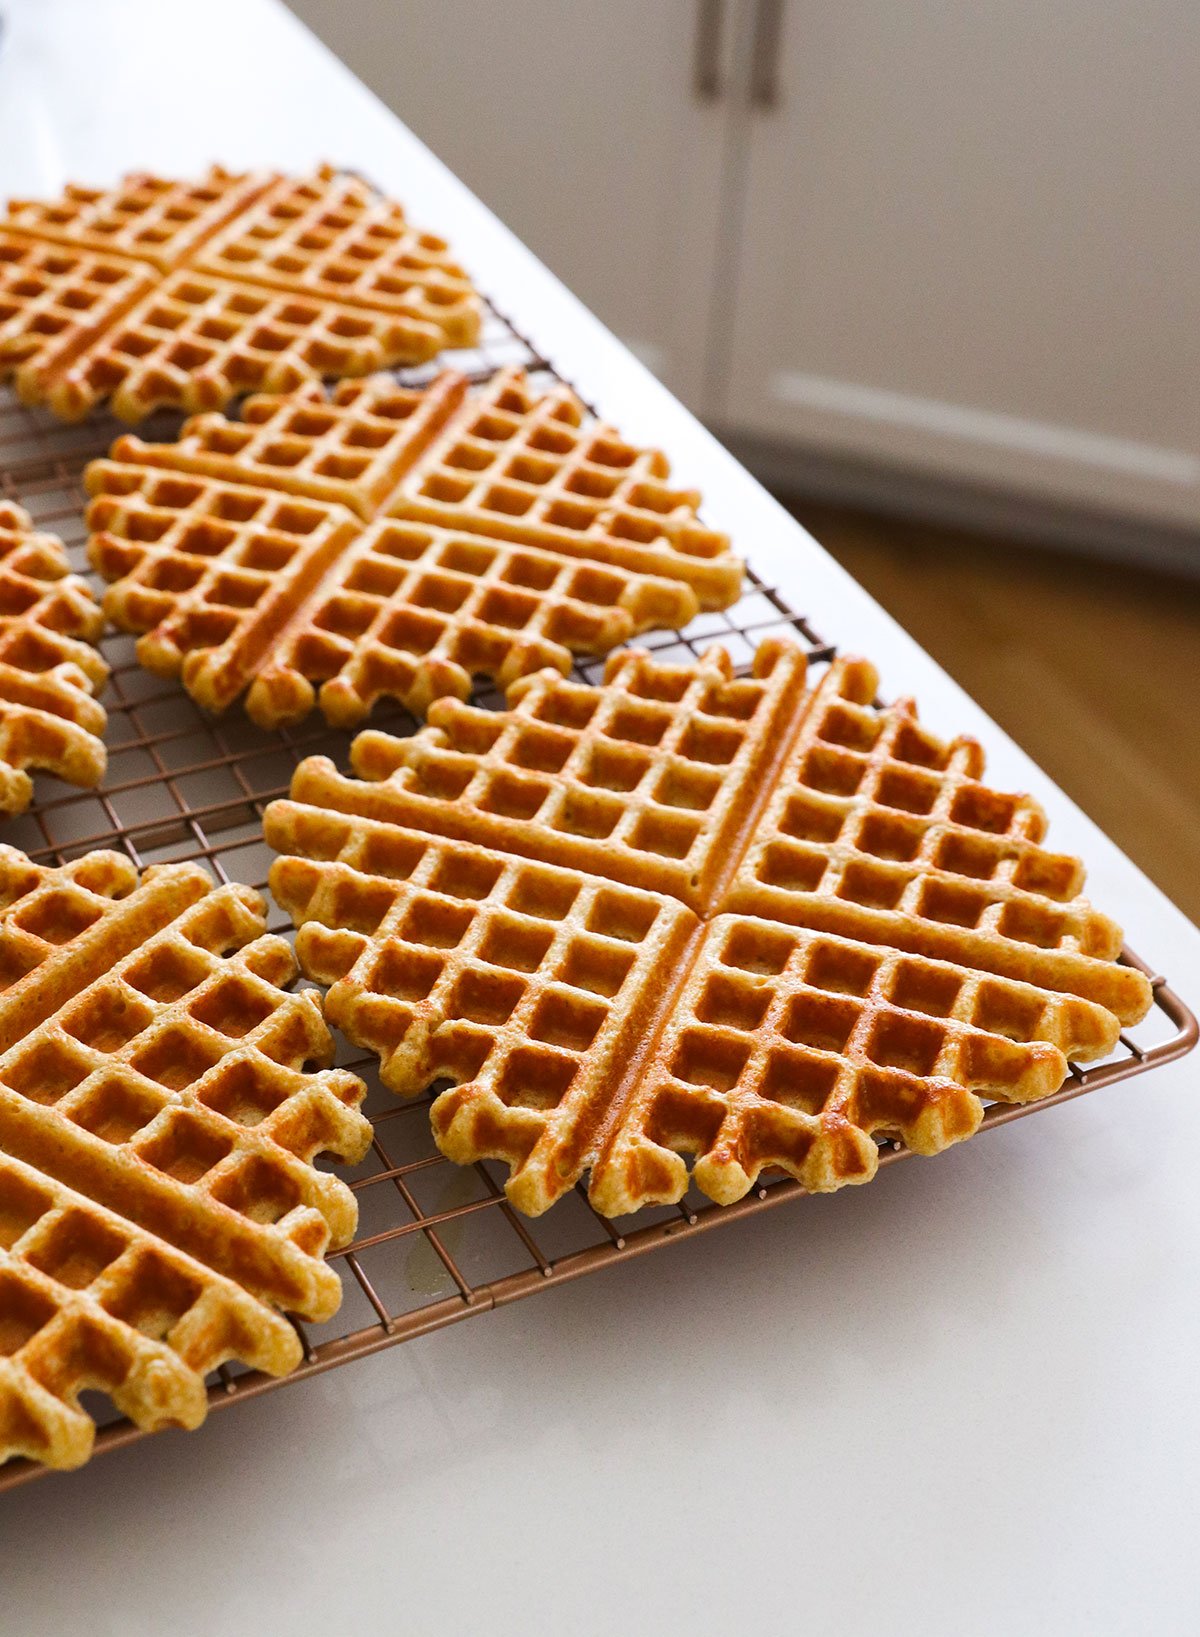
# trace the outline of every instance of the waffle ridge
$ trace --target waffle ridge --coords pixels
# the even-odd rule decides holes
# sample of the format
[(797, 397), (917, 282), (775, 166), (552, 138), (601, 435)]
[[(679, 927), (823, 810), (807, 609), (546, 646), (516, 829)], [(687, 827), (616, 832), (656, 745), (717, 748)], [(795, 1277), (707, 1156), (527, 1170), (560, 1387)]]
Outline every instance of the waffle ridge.
[(1144, 1015), (1150, 996), (1142, 974), (1114, 962), (1121, 949), (1120, 929), (1082, 897), (1083, 868), (1078, 860), (1043, 848), (1047, 817), (1032, 797), (1003, 795), (983, 783), (984, 752), (973, 739), (941, 740), (920, 727), (912, 700), (876, 709), (877, 672), (866, 660), (836, 659), (817, 689), (778, 787), (723, 907), (870, 938), (1096, 999), (1129, 1023)]
[(300, 720), (317, 704), (335, 725), (355, 725), (386, 694), (421, 715), (440, 697), (466, 699), (475, 677), (486, 676), (502, 687), (549, 666), (566, 676), (575, 654), (601, 654), (653, 627), (685, 627), (700, 610), (700, 594), (685, 577), (692, 559), (669, 548), (636, 546), (614, 558), (601, 538), (571, 536), (571, 550), (549, 529), (510, 539), (488, 516), (461, 508), (445, 523), (405, 516), (397, 497), (447, 424), (488, 417), (494, 397), (469, 396), (465, 378), (446, 371), (427, 390), (401, 388), (389, 376), (247, 400), (238, 423), (213, 413), (190, 419), (176, 444), (151, 444), (127, 435), (87, 471), (90, 562), (112, 583), (104, 607), (116, 624), (140, 634), (139, 659), (157, 674), (177, 675), (202, 706), (218, 711), (244, 693), (249, 715), (266, 728)]
[(84, 580), (70, 573), (65, 550), (57, 537), (36, 531), (29, 514), (12, 502), (0, 502), (0, 811), (22, 812), (33, 796), (27, 768), (46, 771), (69, 782), (89, 787), (101, 781), (107, 764), (103, 736), (107, 715), (93, 695), (107, 681), (108, 667), (94, 646), (103, 625), (103, 615)]
[[(286, 941), (265, 934), (262, 900), (249, 887), (215, 886), (200, 865), (166, 865), (139, 873), (118, 854), (92, 853), (64, 867), (37, 866), (10, 847), (0, 858), (0, 1336), (0, 1457), (21, 1452), (57, 1464), (77, 1464), (90, 1450), (90, 1424), (76, 1403), (82, 1386), (99, 1385), (141, 1425), (196, 1424), (205, 1410), (203, 1375), (227, 1357), (281, 1373), (297, 1362), (297, 1341), (279, 1310), (321, 1320), (337, 1309), (341, 1285), (322, 1257), (352, 1236), (358, 1212), (345, 1184), (311, 1164), (321, 1153), (357, 1161), (371, 1138), (358, 1106), (365, 1090), (355, 1076), (329, 1068), (333, 1045), (314, 995), (285, 991), (297, 969)], [(64, 1241), (58, 1263), (28, 1238), (33, 1229)]]
[(218, 229), (199, 254), (198, 267), (243, 283), (260, 283), (294, 294), (299, 292), (409, 317), (439, 330), (449, 346), (471, 346), (478, 337), (479, 302), (466, 272), (451, 256), (445, 240), (412, 227), (399, 204), (382, 198), (356, 176), (340, 175), (327, 165), (313, 179), (280, 178), (271, 183), (235, 221)]
[[(512, 1202), (535, 1215), (589, 1170), (589, 1201), (606, 1216), (679, 1200), (692, 1183), (722, 1204), (743, 1197), (766, 1167), (781, 1169), (815, 1192), (871, 1179), (882, 1139), (931, 1155), (973, 1134), (989, 1101), (1024, 1102), (1054, 1094), (1072, 1061), (1103, 1058), (1151, 1001), (1145, 978), (1116, 962), (1120, 934), (1081, 897), (1082, 865), (1042, 847), (1046, 820), (1036, 804), (985, 785), (982, 751), (967, 739), (944, 743), (917, 725), (913, 705), (875, 706), (876, 673), (864, 661), (839, 660), (806, 692), (804, 652), (774, 637), (760, 645), (751, 676), (737, 676), (719, 649), (684, 667), (632, 651), (610, 655), (603, 684), (587, 687), (544, 672), (513, 685), (506, 713), (441, 701), (424, 731), (404, 741), (367, 729), (352, 745), (353, 779), (316, 756), (296, 769), (290, 800), (267, 807), (265, 837), (277, 853), (271, 887), (297, 924), (301, 966), (330, 989), (331, 1010), (354, 1040), (382, 1056), (385, 1082), (408, 1096), (442, 1073), (458, 1083), (431, 1106), (435, 1139), (451, 1159), (506, 1161)], [(536, 869), (605, 891), (659, 892), (686, 913), (651, 962), (628, 967), (643, 997), (617, 989), (626, 1023), (576, 1021), (574, 1066), (540, 1067), (538, 1116), (517, 1111), (490, 1053), (531, 1048), (527, 981), (500, 961), (477, 965), (508, 882)], [(817, 895), (815, 868), (765, 891), (760, 862), (792, 844), (808, 803), (838, 816), (815, 828), (834, 886)], [(903, 924), (836, 890), (846, 881), (856, 892), (881, 863), (901, 863), (917, 888)], [(956, 926), (932, 913), (951, 901), (928, 890), (981, 892), (982, 865), (1000, 917), (1015, 902), (1028, 919), (994, 928)], [(666, 792), (689, 822), (687, 845), (631, 845)], [(1035, 913), (1067, 914), (1062, 949), (1043, 948)], [(541, 978), (546, 933), (530, 935), (528, 969)], [(474, 994), (467, 1016), (446, 997)], [(441, 902), (434, 881), (458, 881)]]
[(522, 368), (505, 368), (472, 393), (463, 375), (445, 370), (426, 388), (402, 388), (390, 375), (343, 381), (328, 391), (313, 384), (293, 392), (257, 394), (245, 403), (240, 422), (215, 413), (193, 417), (175, 443), (154, 445), (129, 435), (114, 446), (114, 459), (168, 467), (345, 504), (366, 520), (381, 513), (597, 562), (612, 568), (681, 581), (692, 588), (703, 608), (726, 607), (741, 593), (742, 567), (725, 536), (700, 524), (698, 492), (668, 487), (669, 465), (662, 452), (631, 445), (607, 424), (589, 422), (584, 406), (567, 388), (555, 387), (540, 396)]
[(729, 606), (741, 592), (742, 565), (731, 553), (728, 537), (698, 522), (699, 492), (669, 487), (670, 466), (663, 452), (633, 445), (606, 423), (590, 423), (577, 396), (560, 383), (539, 395), (523, 370), (505, 368), (460, 407), (400, 481), (389, 507), (394, 515), (473, 530), (622, 567), (682, 579), (693, 586), (704, 608)]
[(383, 1082), (402, 1096), (415, 1096), (438, 1078), (456, 1082), (435, 1101), (431, 1115), (439, 1144), (450, 1157), (467, 1162), (483, 1150), (510, 1163), (509, 1196), (528, 1214), (540, 1214), (577, 1180), (591, 1159), (614, 1082), (634, 1056), (652, 1010), (651, 984), (656, 968), (674, 965), (697, 924), (693, 915), (673, 899), (479, 847), (294, 802), (277, 802), (270, 809), (266, 832), (272, 845), (285, 854), (272, 865), (271, 892), (299, 924), (298, 953), (306, 972), (329, 985), (326, 1014), (354, 1042), (380, 1054)]
[(897, 1139), (917, 1153), (934, 1154), (976, 1132), (985, 1112), (978, 1093), (1009, 1102), (1032, 1101), (1057, 1091), (1067, 1072), (1064, 1048), (1078, 1058), (1101, 1055), (1116, 1043), (1112, 1016), (1090, 1003), (879, 946), (733, 914), (713, 919), (649, 1063), (593, 1173), (590, 1198), (601, 1214), (616, 1216), (650, 1203), (670, 1203), (681, 1199), (690, 1184), (682, 1153), (695, 1155), (692, 1181), (719, 1204), (743, 1198), (767, 1167), (779, 1167), (813, 1193), (871, 1180), (878, 1166), (878, 1137)]
[(135, 172), (111, 190), (70, 186), (57, 201), (11, 200), (0, 226), (0, 373), (14, 374), (21, 398), (75, 421), (106, 400), (116, 415), (135, 422), (160, 406), (200, 413), (249, 391), (287, 392), (307, 381), (423, 362), (446, 346), (472, 345), (478, 337), (482, 305), (463, 270), (452, 261), (443, 242), (410, 227), (400, 206), (377, 196), (366, 184), (326, 166), (307, 179), (232, 173), (215, 167), (196, 184)]
[(337, 800), (366, 817), (385, 818), (643, 887), (668, 891), (692, 908), (702, 908), (726, 866), (759, 787), (801, 698), (805, 660), (800, 648), (770, 641), (759, 646), (752, 677), (736, 679), (725, 651), (716, 648), (692, 666), (663, 666), (636, 649), (610, 655), (600, 686), (577, 685), (550, 671), (519, 680), (508, 691), (509, 711), (499, 714), (443, 699), (429, 709), (429, 726), (408, 740), (367, 729), (353, 742), (352, 763), (365, 782), (341, 778), (329, 762), (310, 758), (297, 773), (292, 791), (303, 800)]

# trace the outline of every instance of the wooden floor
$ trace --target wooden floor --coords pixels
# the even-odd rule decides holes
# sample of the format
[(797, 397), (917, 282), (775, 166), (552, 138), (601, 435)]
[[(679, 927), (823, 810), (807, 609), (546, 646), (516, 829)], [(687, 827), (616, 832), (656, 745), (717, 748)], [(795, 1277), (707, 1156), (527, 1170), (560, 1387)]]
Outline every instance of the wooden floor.
[(1194, 920), (1200, 921), (1200, 584), (994, 539), (789, 499), (792, 511), (825, 546)]

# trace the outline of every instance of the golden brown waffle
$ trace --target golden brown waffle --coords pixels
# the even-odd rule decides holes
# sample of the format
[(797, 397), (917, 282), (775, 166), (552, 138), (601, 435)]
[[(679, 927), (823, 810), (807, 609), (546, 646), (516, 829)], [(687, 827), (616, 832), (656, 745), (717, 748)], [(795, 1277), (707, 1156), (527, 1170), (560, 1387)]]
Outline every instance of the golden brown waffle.
[[(447, 427), (492, 416), (497, 393), (490, 388), (482, 410), (462, 377), (446, 373), (424, 392), (402, 388), (388, 378), (247, 400), (240, 423), (212, 413), (190, 419), (176, 443), (155, 445), (127, 435), (87, 470), (91, 561), (113, 584), (104, 605), (116, 624), (144, 635), (137, 650), (142, 663), (160, 675), (177, 675), (203, 707), (220, 711), (248, 688), (247, 710), (264, 727), (300, 720), (312, 708), (319, 684), (321, 709), (339, 726), (359, 722), (381, 695), (393, 695), (419, 713), (443, 695), (466, 699), (473, 677), (486, 676), (503, 686), (549, 665), (567, 674), (573, 654), (601, 653), (653, 626), (683, 627), (698, 613), (708, 580), (670, 540), (628, 546), (594, 531), (568, 537), (550, 527), (529, 531), (529, 541), (512, 538), (486, 515), (462, 509), (453, 526), (403, 517), (398, 485)], [(728, 554), (716, 566), (739, 577), (739, 566)], [(511, 390), (526, 390), (510, 371)]]
[(146, 1429), (199, 1426), (208, 1408), (203, 1377), (232, 1358), (272, 1375), (284, 1375), (298, 1364), (302, 1350), (294, 1328), (230, 1280), (33, 1167), (0, 1152), (0, 1463), (19, 1455), (60, 1469), (81, 1465), (93, 1450), (94, 1424), (77, 1400), (83, 1389), (100, 1389), (134, 1424)]
[[(514, 1203), (538, 1212), (590, 1165), (592, 1204), (609, 1215), (683, 1197), (692, 1153), (696, 1185), (722, 1203), (743, 1196), (765, 1166), (783, 1168), (813, 1190), (870, 1178), (884, 1136), (930, 1154), (973, 1133), (983, 1115), (982, 1097), (1020, 1103), (1058, 1090), (1068, 1062), (1104, 1056), (1150, 1003), (1146, 980), (1115, 962), (1115, 930), (1080, 899), (1081, 865), (1039, 848), (1045, 821), (1032, 803), (985, 787), (981, 752), (966, 740), (946, 746), (917, 728), (911, 706), (874, 708), (875, 674), (860, 661), (840, 662), (806, 695), (802, 651), (775, 638), (760, 647), (753, 677), (738, 679), (719, 650), (684, 668), (630, 653), (610, 657), (604, 685), (586, 688), (546, 674), (517, 683), (504, 714), (443, 702), (413, 740), (361, 733), (350, 753), (361, 780), (344, 778), (322, 757), (301, 764), (288, 801), (267, 808), (266, 838), (280, 852), (271, 884), (300, 927), (299, 956), (351, 1036), (382, 1055), (389, 1083), (408, 1095), (440, 1073), (462, 1083), (433, 1104), (434, 1135), (450, 1158), (507, 1160)], [(487, 954), (491, 909), (536, 867), (568, 876), (572, 904), (611, 888), (657, 889), (701, 916), (676, 923), (649, 965), (626, 961), (617, 1014), (594, 1010), (595, 1030), (577, 1024), (589, 1003), (575, 992), (561, 1002), (582, 1053), (571, 1072), (543, 1073), (538, 1118), (514, 1115), (488, 1053), (524, 1051), (544, 997), (512, 969), (542, 974), (545, 928), (522, 969), (502, 940)], [(904, 921), (858, 916), (862, 903), (774, 882), (769, 891), (754, 871), (793, 835), (814, 789), (837, 822), (816, 833), (851, 883), (911, 834), (904, 864), (972, 890), (1012, 863), (1023, 912), (1071, 904), (1071, 937), (1094, 939), (1088, 953), (1023, 946), (1010, 924), (991, 943), (914, 905)], [(553, 969), (554, 984), (586, 991), (565, 969)], [(844, 784), (871, 796), (862, 814)], [(961, 873), (968, 862), (988, 862), (988, 875)], [(587, 1120), (567, 1118), (580, 1095)]]
[(247, 713), (265, 727), (302, 718), (313, 706), (315, 680), (324, 717), (336, 726), (358, 725), (382, 696), (394, 697), (420, 716), (440, 697), (468, 698), (475, 678), (486, 678), (502, 688), (549, 666), (566, 676), (575, 655), (600, 655), (650, 628), (685, 626), (697, 611), (695, 596), (686, 585), (440, 528), (385, 518), (363, 528), (289, 625), (257, 673), (247, 698)]
[(366, 520), (386, 511), (389, 515), (592, 561), (614, 569), (678, 580), (692, 587), (702, 607), (725, 607), (741, 593), (742, 565), (731, 553), (727, 537), (699, 524), (697, 492), (667, 487), (668, 463), (661, 453), (629, 445), (609, 426), (588, 423), (583, 405), (566, 388), (556, 387), (540, 398), (522, 370), (508, 368), (471, 394), (464, 376), (445, 371), (425, 390), (401, 388), (388, 376), (344, 382), (328, 393), (314, 386), (283, 396), (257, 395), (244, 404), (241, 422), (214, 414), (192, 418), (174, 444), (147, 444), (134, 436), (118, 440), (111, 453), (118, 462), (158, 466), (347, 505)]
[[(375, 518), (393, 492), (400, 477), (468, 391), (465, 377), (446, 371), (426, 390), (402, 388), (390, 376), (374, 376), (363, 382), (343, 382), (329, 394), (313, 385), (284, 396), (256, 395), (242, 404), (242, 418), (234, 422), (219, 414), (200, 415), (186, 422), (174, 443), (150, 444), (131, 434), (118, 439), (111, 452), (114, 462), (155, 467), (346, 506), (364, 520)], [(96, 463), (103, 473), (108, 463)]]
[(252, 204), (206, 243), (196, 265), (239, 283), (257, 283), (279, 289), (415, 320), (440, 332), (439, 345), (470, 346), (479, 338), (479, 300), (464, 269), (454, 261), (444, 240), (411, 227), (400, 204), (382, 198), (361, 180), (324, 167), (314, 179), (277, 178)]
[(442, 343), (442, 334), (431, 326), (365, 309), (337, 308), (312, 297), (228, 281), (187, 268), (169, 276), (93, 342), (69, 356), (65, 346), (46, 350), (17, 371), (17, 390), (26, 403), (48, 405), (62, 420), (78, 421), (106, 398), (114, 415), (134, 423), (161, 407), (193, 412), (213, 410), (242, 394), (262, 391), (283, 393), (323, 377), (366, 374), (396, 363), (432, 356)]
[[(322, 1255), (351, 1237), (358, 1213), (350, 1190), (311, 1163), (322, 1152), (357, 1161), (370, 1141), (370, 1127), (357, 1108), (365, 1089), (354, 1076), (328, 1068), (333, 1046), (314, 996), (283, 991), (296, 972), (294, 957), (284, 940), (263, 935), (263, 903), (248, 887), (215, 887), (199, 865), (169, 865), (138, 874), (120, 855), (97, 853), (58, 869), (37, 866), (9, 847), (0, 857), (0, 1153), (39, 1175), (33, 1212), (22, 1203), (30, 1189), (0, 1176), (0, 1247), (15, 1253), (9, 1262), (0, 1254), (0, 1329), (16, 1362), (0, 1379), (0, 1451), (68, 1462), (87, 1454), (75, 1397), (81, 1386), (119, 1387), (118, 1404), (145, 1424), (194, 1423), (204, 1409), (200, 1377), (213, 1363), (234, 1355), (265, 1368), (287, 1369), (296, 1360), (275, 1309), (323, 1320), (337, 1308), (341, 1285)], [(70, 1214), (76, 1249), (58, 1263), (31, 1256), (27, 1236), (53, 1210)], [(139, 1328), (179, 1357), (169, 1368), (118, 1324)], [(129, 1261), (109, 1277), (114, 1257), (127, 1252)], [(46, 1395), (62, 1400), (63, 1415), (52, 1414)], [(114, 1323), (100, 1324), (97, 1303)]]
[(714, 649), (696, 666), (656, 665), (646, 654), (628, 650), (609, 657), (602, 686), (583, 686), (549, 672), (519, 681), (508, 690), (509, 711), (490, 712), (445, 699), (430, 707), (430, 726), (407, 740), (367, 730), (354, 741), (351, 760), (366, 783), (344, 778), (322, 757), (303, 762), (292, 787), (295, 799), (379, 818), (671, 894), (695, 909), (708, 903), (740, 849), (755, 801), (792, 726), (803, 692), (805, 658), (796, 646), (772, 641), (759, 647), (752, 677), (736, 679), (725, 651)]
[(441, 241), (410, 229), (399, 206), (379, 198), (363, 183), (326, 168), (300, 182), (272, 175), (235, 175), (216, 168), (197, 185), (134, 174), (112, 191), (70, 187), (57, 202), (11, 201), (0, 233), (0, 375), (15, 373), (19, 396), (73, 421), (106, 399), (116, 414), (135, 422), (160, 405), (196, 412), (215, 408), (248, 391), (287, 392), (305, 382), (424, 361), (446, 346), (470, 345), (477, 339), (482, 305)]
[(230, 173), (217, 165), (197, 184), (161, 178), (145, 172), (130, 173), (113, 189), (95, 189), (69, 183), (60, 199), (52, 201), (12, 199), (5, 208), (6, 226), (31, 237), (105, 255), (117, 255), (168, 272), (189, 261), (202, 243), (233, 215), (244, 212), (272, 179), (266, 175)]
[(25, 768), (47, 771), (68, 782), (89, 787), (98, 783), (107, 767), (104, 743), (105, 712), (93, 695), (107, 680), (108, 666), (92, 645), (103, 627), (103, 616), (84, 580), (70, 573), (65, 551), (57, 537), (37, 532), (27, 513), (13, 503), (0, 501), (0, 811), (21, 812), (29, 805), (33, 786)]
[(1057, 1091), (1067, 1071), (1065, 1051), (1080, 1060), (1103, 1055), (1116, 1044), (1116, 1020), (1099, 1006), (947, 963), (744, 916), (725, 915), (712, 922), (652, 1054), (592, 1172), (590, 1201), (609, 1217), (682, 1198), (690, 1185), (684, 1155), (694, 1156), (692, 1179), (704, 1194), (725, 1205), (744, 1197), (766, 1167), (778, 1167), (815, 1193), (870, 1180), (878, 1167), (878, 1137), (895, 1138), (917, 1153), (931, 1155), (975, 1133), (985, 1110), (978, 1094), (1007, 1102), (1031, 1101)]
[(112, 585), (104, 597), (104, 612), (122, 629), (144, 633), (136, 648), (140, 663), (158, 675), (181, 676), (190, 693), (208, 710), (221, 711), (242, 693), (263, 667), (331, 568), (353, 543), (359, 526), (343, 508), (156, 469), (95, 462), (88, 469), (88, 485), (101, 491), (88, 508), (90, 562)]
[(487, 1153), (509, 1161), (509, 1196), (530, 1215), (542, 1212), (573, 1184), (594, 1155), (599, 1130), (613, 1103), (613, 1089), (636, 1060), (655, 1007), (654, 974), (677, 964), (696, 922), (675, 900), (493, 851), (289, 801), (269, 808), (267, 839), (282, 853), (271, 871), (271, 892), (301, 928), (297, 946), (306, 972), (328, 985), (327, 1015), (352, 1041), (380, 1054), (384, 1082), (401, 1095), (414, 1096), (438, 1078), (456, 1082), (433, 1106), (437, 1141), (452, 1158), (468, 1161)]
[(684, 579), (694, 587), (703, 607), (727, 607), (741, 592), (742, 566), (731, 553), (728, 538), (698, 522), (699, 493), (668, 486), (669, 462), (660, 451), (632, 446), (611, 425), (589, 423), (582, 405), (569, 388), (557, 383), (540, 396), (522, 370), (501, 370), (450, 417), (431, 446), (405, 474), (388, 508), (394, 515), (459, 528), (655, 574)]
[(684, 624), (698, 611), (689, 587), (526, 548), (385, 518), (365, 527), (339, 506), (152, 467), (96, 461), (90, 468), (90, 561), (112, 584), (103, 606), (121, 628), (143, 633), (137, 656), (156, 675), (181, 675), (188, 690), (205, 708), (219, 712), (248, 688), (247, 713), (264, 728), (300, 720), (314, 707), (316, 682), (323, 713), (338, 726), (358, 723), (385, 694), (422, 713), (443, 694), (466, 698), (474, 676), (489, 676), (502, 686), (548, 665), (567, 673), (574, 653), (600, 653), (653, 626)]
[(1096, 1000), (1129, 1024), (1144, 1015), (1151, 997), (1144, 976), (1115, 962), (1121, 948), (1120, 928), (1081, 897), (1084, 869), (1078, 859), (1044, 850), (1045, 815), (1033, 798), (1001, 793), (983, 783), (984, 752), (972, 739), (941, 740), (920, 726), (911, 700), (880, 710), (873, 705), (879, 677), (864, 660), (844, 659), (834, 662), (815, 694), (770, 805), (722, 907), (840, 933), (958, 962)]
[(0, 378), (8, 376), (27, 362), (55, 354), (69, 358), (106, 330), (132, 303), (152, 288), (156, 277), (147, 267), (93, 251), (35, 239), (0, 227)]

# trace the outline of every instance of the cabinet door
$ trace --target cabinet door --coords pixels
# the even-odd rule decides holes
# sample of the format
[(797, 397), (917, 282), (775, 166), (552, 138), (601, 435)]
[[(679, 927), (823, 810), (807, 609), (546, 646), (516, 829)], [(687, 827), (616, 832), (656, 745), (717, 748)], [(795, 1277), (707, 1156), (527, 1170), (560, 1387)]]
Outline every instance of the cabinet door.
[[(718, 194), (726, 123), (724, 100), (697, 93), (699, 30), (703, 21), (732, 28), (731, 8), (696, 0), (607, 0), (599, 6), (553, 0), (440, 0), (433, 6), (422, 0), (292, 0), (293, 7), (352, 69), (672, 388), (695, 406), (699, 403), (719, 224)], [(714, 60), (724, 44), (712, 41)], [(487, 269), (475, 273), (486, 287)]]
[[(742, 230), (718, 418), (758, 437), (1015, 488), (1042, 498), (1088, 503), (1178, 522), (1200, 522), (1200, 114), (1200, 9), (1193, 0), (1140, 0), (1138, 5), (1088, 5), (1079, 0), (1012, 0), (986, 5), (947, 0), (843, 0), (836, 6), (784, 0), (774, 106), (740, 105), (748, 150)], [(762, 19), (772, 0), (751, 0)]]

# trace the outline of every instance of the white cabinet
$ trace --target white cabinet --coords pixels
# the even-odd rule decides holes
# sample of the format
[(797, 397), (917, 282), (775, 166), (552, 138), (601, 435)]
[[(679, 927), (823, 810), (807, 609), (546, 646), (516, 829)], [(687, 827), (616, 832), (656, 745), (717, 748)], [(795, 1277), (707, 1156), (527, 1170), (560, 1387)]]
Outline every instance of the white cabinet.
[(832, 7), (809, 0), (507, 0), (392, 0), (294, 0), (295, 8), (684, 399), (721, 428), (779, 450), (838, 457), (1167, 524), (1200, 525), (1200, 6), (1186, 0), (842, 0)]
[(1175, 0), (994, 0), (841, 0), (834, 7), (787, 0), (777, 61), (778, 99), (746, 122), (740, 237), (723, 394), (708, 410), (736, 428), (1052, 497), (1200, 522), (1200, 6)]

